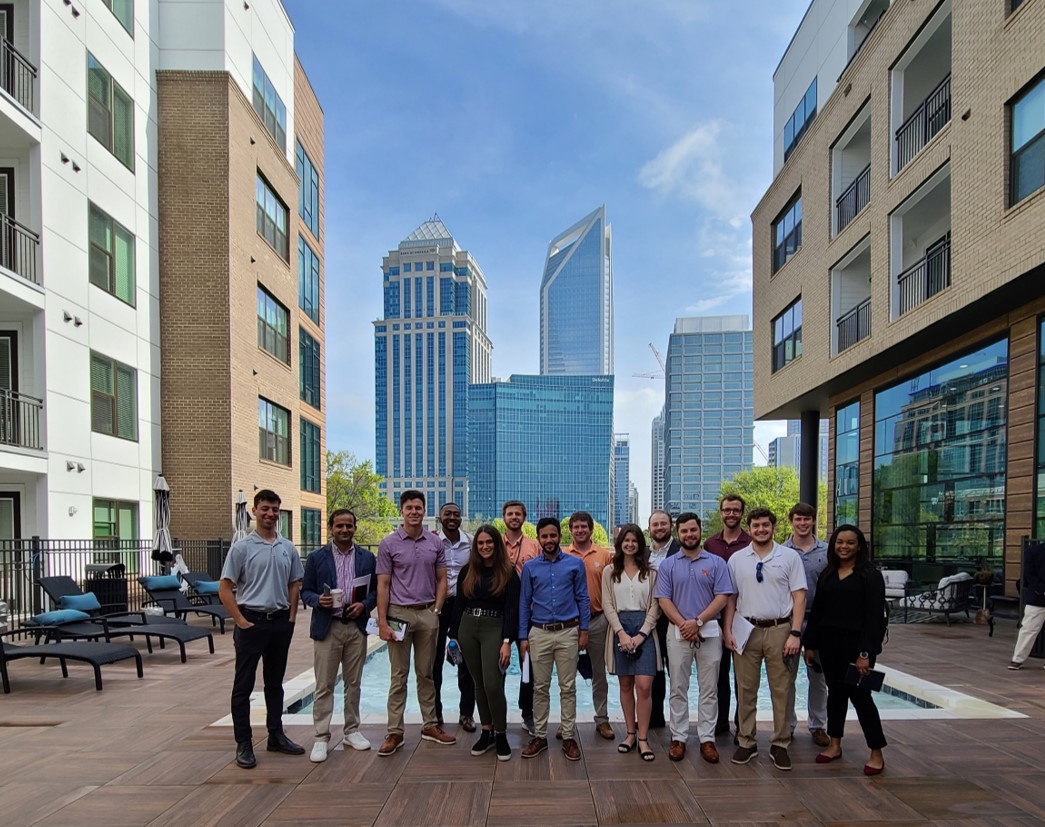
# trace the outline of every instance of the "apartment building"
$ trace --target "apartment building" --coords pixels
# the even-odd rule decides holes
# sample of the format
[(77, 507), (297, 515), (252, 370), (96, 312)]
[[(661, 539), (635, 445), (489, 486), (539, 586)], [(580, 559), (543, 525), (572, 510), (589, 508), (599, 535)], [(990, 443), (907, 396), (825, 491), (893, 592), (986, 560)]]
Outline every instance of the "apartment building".
[(1003, 567), (1010, 586), (1018, 576), (1021, 543), (1027, 535), (1043, 535), (1045, 519), (1045, 440), (1038, 437), (1045, 410), (1040, 364), (1045, 350), (1045, 5), (1039, 0), (986, 0), (891, 2), (886, 0), (813, 0), (774, 74), (774, 180), (753, 213), (755, 416), (760, 419), (802, 419), (802, 446), (815, 445), (819, 417), (829, 419), (828, 470), (830, 520), (858, 522), (870, 535), (876, 557), (910, 567), (920, 581), (961, 568)]
[[(153, 536), (153, 481), (163, 471), (172, 488), (175, 535), (229, 536), (236, 490), (275, 486), (296, 516), (311, 506), (321, 523), (323, 395), (321, 362), (307, 402), (299, 392), (299, 328), (311, 335), (319, 361), (323, 317), (299, 311), (300, 272), (285, 247), (307, 237), (318, 259), (308, 288), (322, 307), (322, 113), (293, 57), (293, 28), (278, 0), (178, 2), (16, 0), (0, 8), (0, 538), (139, 540)], [(286, 410), (285, 454), (264, 459), (255, 405), (264, 397)], [(295, 155), (299, 142), (313, 163), (315, 227), (303, 230)], [(262, 169), (284, 211), (280, 231), (259, 235), (262, 219), (255, 187)], [(307, 420), (318, 428), (318, 462), (306, 477), (299, 452), (288, 448), (292, 429)], [(263, 287), (288, 314), (281, 338), (278, 312), (261, 348), (260, 292)], [(258, 62), (268, 72), (258, 89)]]

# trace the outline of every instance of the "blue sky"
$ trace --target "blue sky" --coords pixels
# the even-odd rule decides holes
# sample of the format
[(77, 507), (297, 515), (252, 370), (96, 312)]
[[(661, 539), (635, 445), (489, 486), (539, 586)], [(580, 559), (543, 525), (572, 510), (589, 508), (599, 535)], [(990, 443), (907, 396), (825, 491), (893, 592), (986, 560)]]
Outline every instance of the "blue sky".
[[(374, 457), (373, 327), (381, 312), (381, 258), (431, 215), (437, 212), (460, 244), (477, 258), (487, 277), (494, 376), (538, 372), (538, 289), (548, 240), (603, 203), (614, 235), (616, 430), (632, 434), (632, 478), (639, 490), (642, 516), (650, 506), (650, 424), (663, 402), (663, 382), (632, 376), (659, 370), (647, 342), (664, 352), (676, 316), (751, 312), (750, 213), (772, 178), (772, 73), (806, 9), (807, 0), (754, 0), (741, 4), (711, 0), (396, 0), (283, 0), (296, 30), (296, 49), (324, 108), (326, 132), (325, 196), (328, 448)], [(755, 438), (763, 444), (784, 431), (783, 424), (757, 424)]]

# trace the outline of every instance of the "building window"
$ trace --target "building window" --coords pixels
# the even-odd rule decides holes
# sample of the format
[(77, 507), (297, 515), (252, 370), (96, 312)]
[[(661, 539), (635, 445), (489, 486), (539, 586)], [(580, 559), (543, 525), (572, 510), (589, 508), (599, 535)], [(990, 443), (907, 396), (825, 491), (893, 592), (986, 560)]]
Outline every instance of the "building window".
[(94, 205), (89, 203), (89, 279), (91, 283), (131, 305), (135, 306), (135, 236)]
[(283, 259), (289, 261), (288, 236), (288, 211), (286, 205), (280, 200), (264, 178), (258, 173), (256, 181), (256, 202), (257, 208), (256, 223), (257, 231)]
[(314, 548), (322, 545), (322, 513), (319, 509), (301, 508), (301, 545), (305, 548)]
[(782, 313), (773, 320), (773, 338), (772, 371), (774, 372), (789, 364), (800, 356), (802, 352), (802, 301), (800, 297), (785, 309)]
[(834, 525), (849, 524), (858, 524), (859, 466), (859, 443), (860, 409), (859, 401), (855, 401), (850, 404), (836, 409), (835, 418), (835, 467), (834, 480), (835, 484), (834, 517)]
[(319, 411), (321, 403), (321, 380), (320, 343), (302, 328), (299, 328), (300, 380), (300, 399)]
[(1023, 0), (1011, 0), (1011, 12), (1015, 12), (1021, 4), (1022, 4)]
[(278, 533), (286, 539), (293, 541), (293, 512), (290, 510), (280, 510), (279, 517)]
[(320, 211), (319, 207), (320, 189), (319, 175), (299, 140), (296, 144), (296, 167), (299, 180), (299, 213), (305, 225), (311, 232), (314, 237), (318, 239), (320, 235)]
[(412, 264), (409, 262), (404, 262), (402, 265), (402, 269), (403, 273), (408, 273), (412, 272)]
[(102, 355), (92, 352), (90, 358), (91, 404), (92, 431), (136, 441), (138, 437), (137, 430), (137, 373), (135, 369)]
[(773, 243), (773, 272), (775, 273), (795, 255), (802, 246), (802, 207), (801, 190), (799, 190), (788, 203), (772, 225)]
[(253, 56), (253, 82), (252, 99), (253, 107), (263, 121), (266, 129), (275, 140), (281, 150), (286, 151), (286, 108), (270, 79), (264, 71), (256, 56)]
[(1039, 325), (1039, 350), (1037, 384), (1036, 461), (1036, 476), (1035, 519), (1035, 538), (1045, 537), (1045, 492), (1045, 319)]
[(817, 109), (817, 80), (814, 76), (813, 81), (786, 124), (784, 130), (784, 157), (785, 163), (815, 117)]
[(134, 32), (134, 0), (102, 0), (103, 4), (109, 9), (127, 32), (133, 36)]
[(308, 492), (321, 493), (321, 431), (320, 427), (303, 418), (300, 421), (301, 435), (300, 433), (301, 451), (300, 463), (301, 467), (301, 489)]
[(318, 256), (299, 234), (298, 278), (299, 294), (299, 306), (316, 325), (320, 324), (320, 265)]
[(289, 364), (290, 354), (288, 331), (289, 327), (289, 311), (282, 305), (267, 291), (259, 285), (257, 289), (257, 326), (258, 346), (284, 363)]
[(1011, 105), (1011, 129), (1012, 133), (1011, 148), (1011, 200), (1013, 205), (1045, 185), (1045, 75), (1030, 88), (1021, 94)]
[[(875, 393), (874, 463), (872, 528), (877, 559), (904, 559), (943, 564), (982, 558), (1003, 559), (1006, 473), (1008, 341), (1003, 339)], [(940, 576), (926, 571), (925, 576)]]
[(88, 83), (88, 132), (130, 170), (134, 172), (134, 107), (132, 99), (89, 51), (87, 55)]
[(440, 262), (439, 272), (444, 273), (453, 273), (453, 266), (451, 262)]
[(433, 261), (426, 261), (425, 266), (426, 271), (434, 271), (434, 266), (435, 262)]
[(95, 498), (92, 505), (93, 517), (93, 540), (108, 540), (135, 541), (139, 540), (138, 528), (139, 518), (139, 504), (134, 502)]
[(290, 411), (260, 396), (258, 402), (259, 444), (259, 458), (288, 466), (291, 464), (290, 438)]

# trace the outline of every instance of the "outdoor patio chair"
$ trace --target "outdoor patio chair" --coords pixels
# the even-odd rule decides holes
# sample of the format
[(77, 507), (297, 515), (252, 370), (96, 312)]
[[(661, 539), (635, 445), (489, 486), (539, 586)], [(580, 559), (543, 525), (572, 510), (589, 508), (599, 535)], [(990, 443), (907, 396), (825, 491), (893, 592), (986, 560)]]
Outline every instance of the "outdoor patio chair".
[[(35, 578), (37, 583), (48, 597), (54, 609), (79, 609), (74, 601), (64, 601), (69, 605), (63, 605), (63, 598), (82, 598), (92, 593), (84, 592), (72, 577), (64, 575)], [(100, 609), (96, 612), (88, 612), (94, 616), (105, 616), (111, 626), (130, 625), (144, 625), (163, 624), (184, 626), (186, 621), (164, 614), (156, 615), (140, 611), (132, 611), (103, 614)]]
[(138, 577), (138, 580), (149, 596), (150, 602), (161, 607), (167, 613), (183, 619), (190, 612), (204, 616), (210, 616), (213, 624), (220, 624), (221, 633), (225, 634), (225, 621), (231, 617), (224, 607), (195, 601), (181, 591), (179, 581), (175, 575), (165, 576)]
[(198, 598), (200, 602), (210, 605), (221, 606), (218, 591), (219, 580), (213, 580), (207, 572), (189, 571), (181, 575), (184, 581), (188, 582), (192, 590), (192, 596)]
[(1, 639), (9, 635), (24, 634), (21, 630), (0, 633), (0, 677), (5, 695), (11, 692), (8, 668), (8, 662), (28, 658), (40, 658), (42, 664), (50, 657), (59, 660), (63, 677), (68, 677), (67, 661), (76, 661), (90, 664), (94, 671), (96, 691), (101, 691), (103, 687), (100, 666), (134, 657), (139, 679), (143, 678), (143, 666), (140, 653), (132, 647), (108, 643), (77, 642), (73, 643), (49, 643), (40, 645), (22, 646), (6, 642)]
[(944, 614), (948, 626), (951, 623), (950, 615), (964, 612), (969, 619), (969, 608), (972, 595), (973, 578), (968, 572), (962, 572), (957, 574), (941, 579), (936, 589), (914, 594), (910, 594), (901, 601), (904, 611), (906, 623), (908, 610), (920, 611), (932, 614)]

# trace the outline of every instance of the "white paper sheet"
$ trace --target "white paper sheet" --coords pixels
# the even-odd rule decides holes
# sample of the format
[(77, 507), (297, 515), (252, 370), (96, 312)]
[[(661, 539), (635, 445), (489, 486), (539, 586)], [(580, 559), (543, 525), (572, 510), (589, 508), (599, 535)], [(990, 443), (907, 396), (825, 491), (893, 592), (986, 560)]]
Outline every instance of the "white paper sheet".
[[(705, 639), (710, 638), (717, 638), (721, 637), (721, 628), (717, 620), (709, 620), (698, 630), (701, 638)], [(678, 627), (672, 624), (676, 640), (684, 640)]]
[[(407, 624), (401, 621), (390, 619), (388, 624), (392, 627), (395, 640), (400, 641), (404, 640), (407, 629)], [(378, 623), (376, 619), (372, 617), (367, 621), (366, 630), (368, 634), (378, 636), (380, 631)]]
[(531, 683), (530, 670), (530, 655), (528, 651), (527, 652), (520, 667), (521, 680), (520, 678), (520, 683)]
[(735, 642), (735, 649), (737, 653), (742, 654), (751, 634), (755, 627), (745, 618), (738, 613), (735, 613), (733, 618), (731, 631)]

